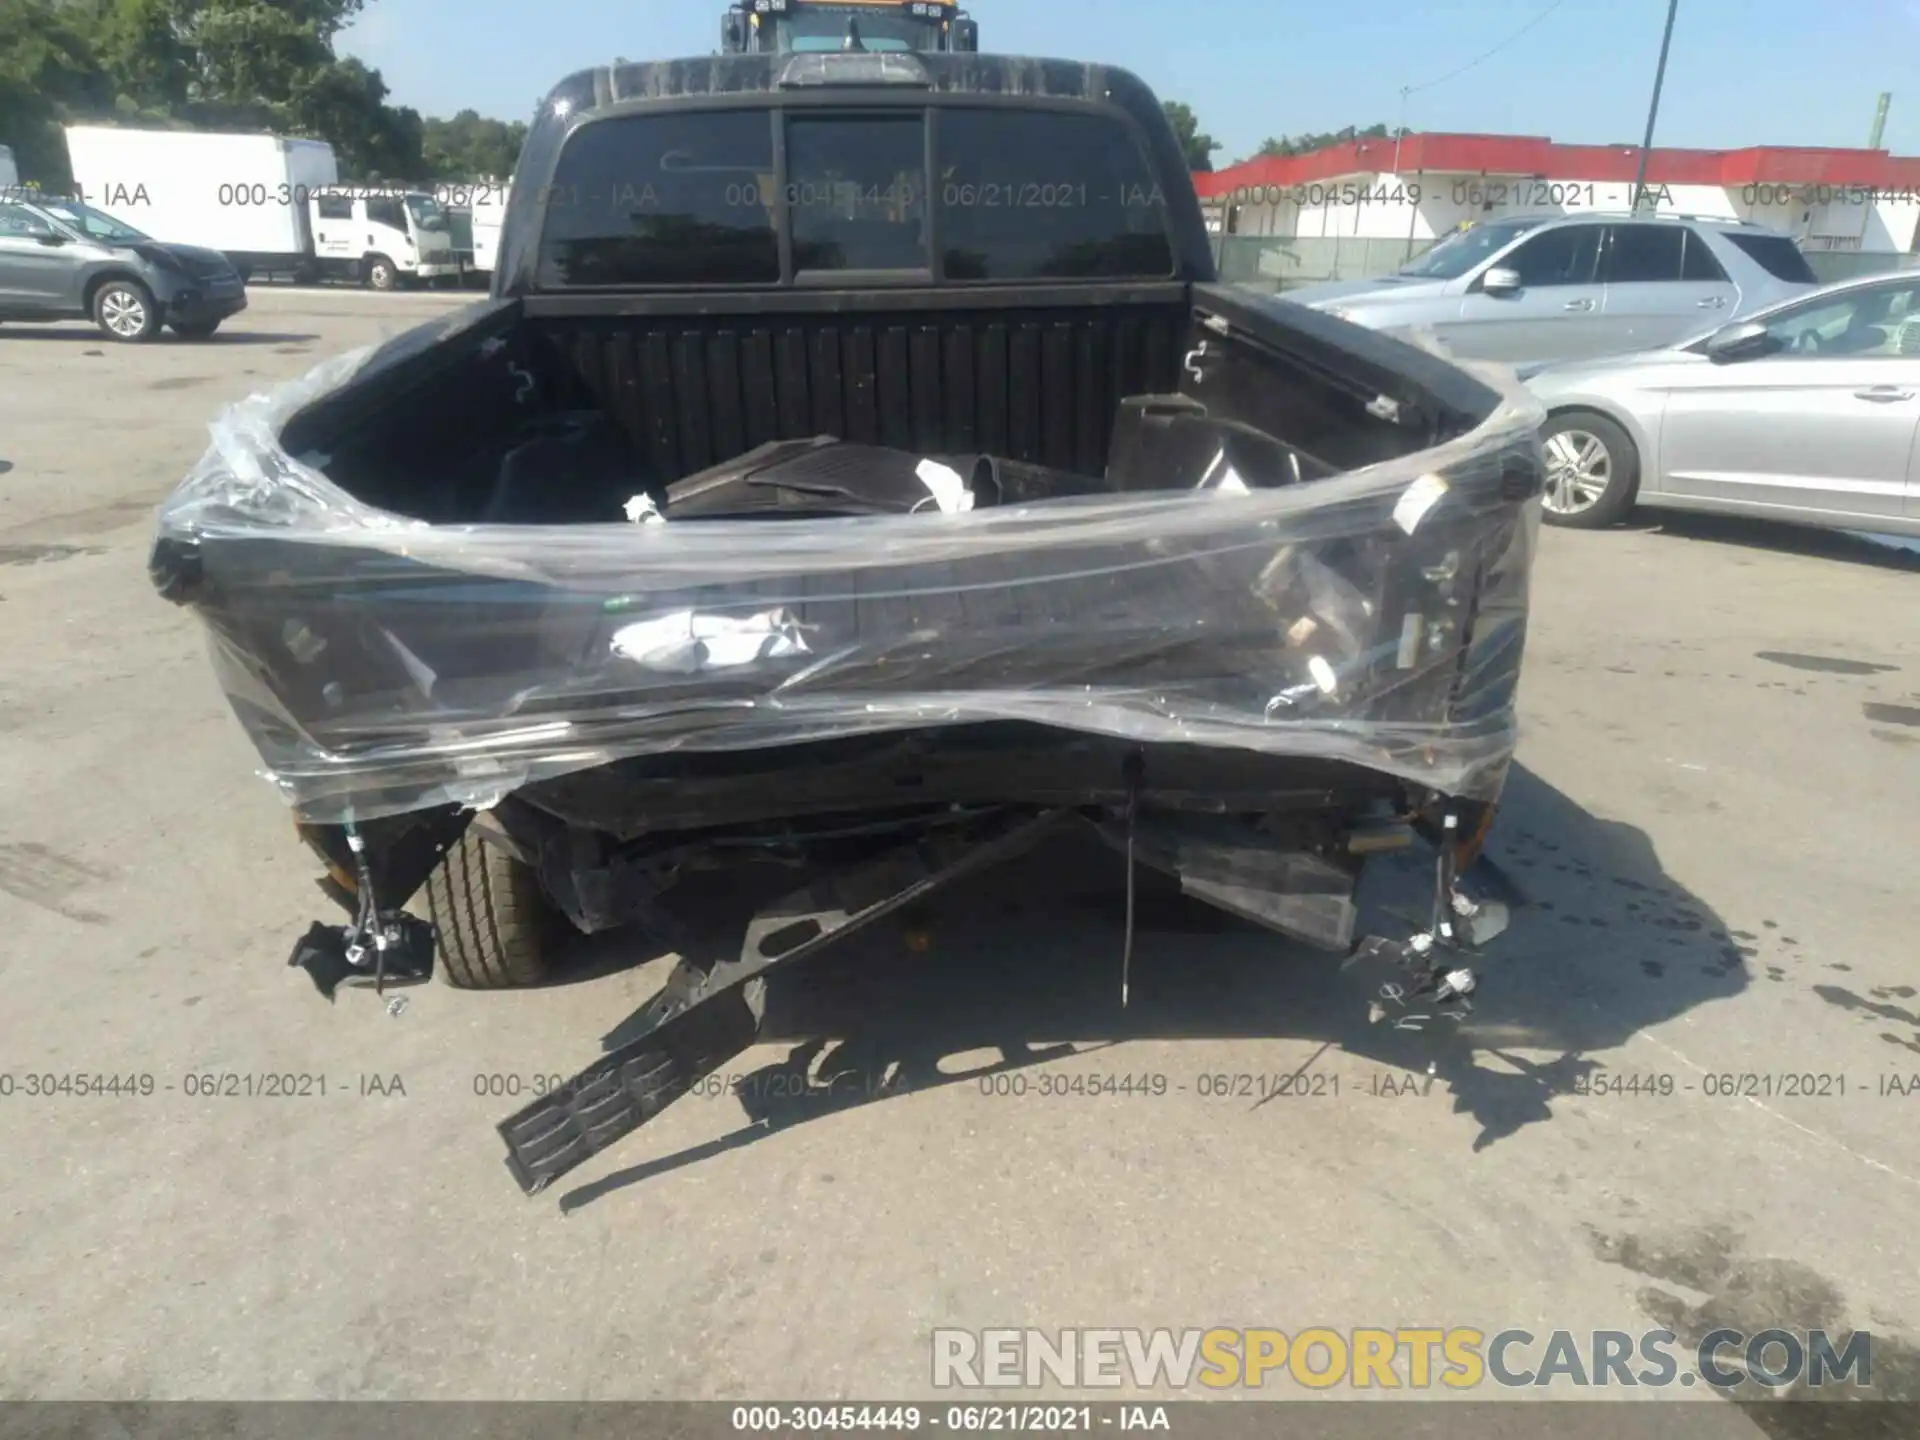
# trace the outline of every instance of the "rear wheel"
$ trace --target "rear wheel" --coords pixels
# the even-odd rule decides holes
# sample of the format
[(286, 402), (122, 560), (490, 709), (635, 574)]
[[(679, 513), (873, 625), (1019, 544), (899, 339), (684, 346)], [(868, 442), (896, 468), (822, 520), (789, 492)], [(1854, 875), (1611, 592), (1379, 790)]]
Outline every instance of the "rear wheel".
[(1615, 421), (1591, 411), (1570, 411), (1551, 417), (1541, 432), (1547, 468), (1542, 517), (1550, 524), (1574, 528), (1602, 528), (1618, 523), (1631, 510), (1637, 490), (1639, 458), (1632, 440)]
[(427, 907), (437, 930), (439, 956), (447, 983), (464, 989), (504, 989), (535, 985), (549, 976), (564, 933), (562, 918), (545, 896), (534, 870), (470, 830), (449, 850), (426, 884)]
[(161, 327), (158, 311), (152, 296), (143, 285), (131, 280), (112, 280), (101, 286), (93, 298), (92, 313), (96, 324), (110, 339), (125, 343), (141, 343), (151, 340)]

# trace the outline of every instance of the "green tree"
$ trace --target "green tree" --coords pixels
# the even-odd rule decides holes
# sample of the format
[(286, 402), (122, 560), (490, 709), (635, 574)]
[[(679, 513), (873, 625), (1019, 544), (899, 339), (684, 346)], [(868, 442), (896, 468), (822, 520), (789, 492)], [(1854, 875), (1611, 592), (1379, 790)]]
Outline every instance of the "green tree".
[(1334, 132), (1309, 132), (1296, 136), (1271, 137), (1265, 140), (1256, 153), (1256, 157), (1289, 156), (1307, 154), (1337, 145), (1363, 139), (1389, 139), (1403, 137), (1410, 132), (1403, 127), (1392, 131), (1384, 124), (1376, 124), (1363, 129), (1349, 126)]
[(191, 87), (193, 51), (176, 29), (175, 20), (165, 5), (149, 0), (100, 0), (96, 3), (68, 5), (69, 12), (82, 17), (94, 53), (113, 86), (112, 117), (148, 124), (180, 123), (192, 99)]
[(0, 138), (13, 147), (24, 178), (62, 189), (71, 183), (61, 125), (84, 122), (272, 131), (324, 139), (333, 145), (347, 179), (392, 180), (510, 174), (527, 128), (463, 111), (451, 121), (427, 121), (411, 108), (395, 106), (381, 72), (334, 52), (339, 33), (363, 11), (367, 0), (0, 0)]
[(424, 153), (429, 177), (450, 180), (490, 178), (505, 181), (513, 172), (528, 128), (524, 122), (509, 123), (481, 116), (473, 109), (463, 109), (450, 119), (430, 119), (425, 122)]
[(352, 178), (373, 181), (426, 179), (423, 152), (425, 123), (416, 110), (388, 104), (389, 91), (380, 73), (349, 57), (312, 74), (299, 96), (300, 128), (310, 135), (328, 140), (334, 147), (343, 171)]
[(13, 149), (22, 179), (53, 189), (65, 189), (72, 183), (61, 125), (74, 117), (111, 109), (114, 97), (113, 83), (97, 58), (81, 17), (42, 0), (0, 0), (0, 137)]
[(1187, 159), (1190, 170), (1197, 172), (1209, 172), (1213, 169), (1211, 155), (1222, 146), (1209, 135), (1199, 131), (1197, 118), (1191, 107), (1179, 102), (1164, 102), (1163, 108)]
[(98, 55), (121, 88), (121, 109), (217, 121), (254, 117), (296, 123), (299, 93), (336, 62), (332, 47), (335, 36), (362, 8), (365, 0), (66, 0), (66, 10), (86, 18)]

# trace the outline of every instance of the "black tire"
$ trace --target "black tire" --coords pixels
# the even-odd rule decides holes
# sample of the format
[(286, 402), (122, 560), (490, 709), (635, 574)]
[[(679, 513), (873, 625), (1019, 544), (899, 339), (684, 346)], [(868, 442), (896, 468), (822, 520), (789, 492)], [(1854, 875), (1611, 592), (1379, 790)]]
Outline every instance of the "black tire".
[(111, 340), (120, 343), (147, 343), (156, 336), (162, 324), (158, 308), (150, 292), (136, 280), (112, 279), (101, 285), (93, 296), (90, 310), (97, 327)]
[(399, 273), (394, 263), (387, 256), (376, 254), (367, 258), (363, 267), (367, 286), (377, 291), (393, 291), (399, 287)]
[(560, 915), (547, 899), (532, 869), (469, 830), (442, 860), (425, 885), (429, 916), (437, 927), (439, 959), (447, 983), (461, 989), (510, 989), (538, 984), (550, 974), (563, 932)]
[[(1548, 473), (1543, 518), (1547, 524), (1569, 528), (1598, 529), (1618, 524), (1632, 511), (1637, 493), (1640, 459), (1633, 441), (1615, 421), (1594, 411), (1571, 410), (1551, 416), (1540, 432), (1547, 451)], [(1595, 479), (1603, 479), (1597, 495), (1589, 494)], [(1556, 454), (1556, 437), (1570, 437)], [(1590, 445), (1599, 447), (1597, 456), (1589, 449)], [(1589, 457), (1576, 468), (1577, 459)]]
[(221, 320), (195, 322), (172, 322), (171, 327), (177, 335), (185, 339), (200, 340), (209, 338), (215, 334), (220, 326)]

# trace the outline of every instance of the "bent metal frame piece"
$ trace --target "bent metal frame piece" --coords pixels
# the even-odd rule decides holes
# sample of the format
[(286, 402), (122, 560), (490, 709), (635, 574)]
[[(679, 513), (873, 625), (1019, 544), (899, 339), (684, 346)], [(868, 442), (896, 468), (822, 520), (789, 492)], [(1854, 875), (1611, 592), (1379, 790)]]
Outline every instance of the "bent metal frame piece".
[(753, 1044), (764, 1009), (766, 976), (778, 968), (794, 965), (853, 932), (969, 875), (1023, 853), (1077, 816), (1065, 808), (1038, 812), (1002, 812), (981, 823), (902, 845), (839, 875), (827, 877), (762, 911), (750, 922), (738, 957), (704, 968), (680, 962), (664, 991), (637, 1018), (649, 1028), (499, 1124), (509, 1169), (525, 1194), (532, 1195), (650, 1120), (702, 1079)]
[[(823, 878), (758, 913), (748, 925), (738, 956), (708, 966), (681, 959), (661, 993), (634, 1018), (644, 1030), (499, 1124), (509, 1170), (529, 1197), (636, 1130), (756, 1041), (765, 1006), (766, 978), (776, 969), (796, 965), (850, 934), (955, 882), (1025, 852), (1082, 816), (1063, 806), (1042, 811), (1004, 810), (971, 824), (901, 845), (838, 875)], [(1507, 926), (1505, 902), (1473, 902), (1458, 885), (1457, 816), (1449, 812), (1436, 859), (1434, 909), (1426, 930), (1400, 942), (1370, 935), (1353, 946), (1343, 967), (1381, 958), (1411, 974), (1411, 984), (1390, 983), (1379, 988), (1394, 1027), (1420, 1030), (1429, 1018), (1463, 1019), (1478, 979), (1463, 961)], [(1131, 953), (1132, 908), (1129, 904), (1127, 947)]]

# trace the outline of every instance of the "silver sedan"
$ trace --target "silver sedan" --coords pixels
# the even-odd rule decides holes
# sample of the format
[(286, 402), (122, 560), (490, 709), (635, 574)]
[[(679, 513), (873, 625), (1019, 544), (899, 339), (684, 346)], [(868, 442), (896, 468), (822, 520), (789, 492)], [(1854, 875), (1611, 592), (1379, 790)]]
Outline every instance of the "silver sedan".
[(1617, 523), (1637, 505), (1742, 514), (1816, 526), (1920, 536), (1920, 269), (1825, 287), (1674, 347), (1618, 357), (1522, 369), (1521, 376), (1549, 413), (1542, 431), (1548, 467), (1544, 517), (1549, 523), (1590, 529)]

